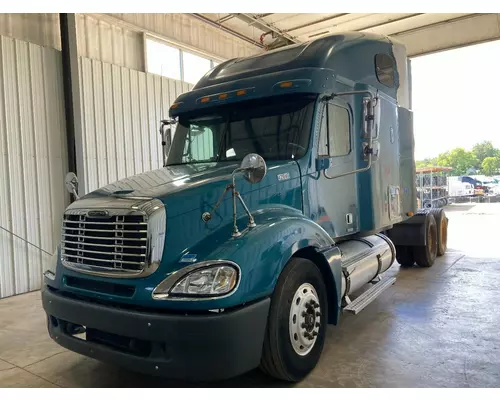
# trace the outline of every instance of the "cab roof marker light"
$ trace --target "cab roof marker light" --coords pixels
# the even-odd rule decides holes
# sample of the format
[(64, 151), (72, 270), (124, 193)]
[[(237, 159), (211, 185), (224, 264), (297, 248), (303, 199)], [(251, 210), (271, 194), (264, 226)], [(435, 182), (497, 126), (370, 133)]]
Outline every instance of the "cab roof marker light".
[(227, 99), (228, 97), (228, 93), (223, 93), (221, 94), (217, 97), (221, 100)]
[(312, 80), (310, 79), (294, 79), (292, 80), (284, 81), (280, 81), (276, 83), (272, 86), (273, 91), (281, 92), (288, 91), (293, 91), (297, 89), (303, 89), (308, 87), (312, 85)]
[(245, 89), (240, 89), (242, 90), (238, 90), (236, 93), (237, 96), (241, 96), (246, 94), (247, 92), (247, 90)]
[(172, 109), (176, 109), (177, 108), (182, 104), (184, 103), (180, 102), (178, 103), (176, 103), (172, 104), (170, 108)]
[(210, 101), (210, 97), (204, 97), (202, 98), (201, 98), (200, 102), (203, 103), (209, 102)]

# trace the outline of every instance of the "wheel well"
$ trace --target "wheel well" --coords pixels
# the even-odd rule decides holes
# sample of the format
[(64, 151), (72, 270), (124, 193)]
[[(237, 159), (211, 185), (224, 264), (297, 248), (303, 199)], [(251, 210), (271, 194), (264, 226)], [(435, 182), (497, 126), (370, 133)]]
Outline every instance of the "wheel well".
[(336, 288), (333, 276), (327, 261), (314, 247), (306, 247), (299, 250), (293, 254), (292, 258), (303, 258), (308, 259), (314, 263), (319, 269), (323, 277), (327, 291), (328, 305), (328, 323), (336, 325), (338, 321), (339, 310), (337, 308), (338, 301), (336, 292)]

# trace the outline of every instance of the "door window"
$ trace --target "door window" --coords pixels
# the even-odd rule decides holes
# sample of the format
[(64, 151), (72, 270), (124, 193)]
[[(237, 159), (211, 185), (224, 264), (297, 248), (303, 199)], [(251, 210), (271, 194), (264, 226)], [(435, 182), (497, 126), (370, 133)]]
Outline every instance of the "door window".
[(349, 112), (346, 108), (333, 104), (328, 103), (323, 114), (321, 123), (319, 147), (318, 148), (318, 155), (323, 156), (336, 157), (348, 155), (351, 151), (350, 128), (350, 117)]

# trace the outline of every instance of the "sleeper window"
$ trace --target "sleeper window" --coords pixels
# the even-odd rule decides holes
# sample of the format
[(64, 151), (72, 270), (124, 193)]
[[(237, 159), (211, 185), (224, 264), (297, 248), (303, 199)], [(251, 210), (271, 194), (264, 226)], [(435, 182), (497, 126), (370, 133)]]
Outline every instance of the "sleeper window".
[(390, 55), (381, 53), (375, 56), (375, 66), (377, 78), (380, 83), (386, 86), (391, 87), (395, 87), (394, 66), (394, 59)]

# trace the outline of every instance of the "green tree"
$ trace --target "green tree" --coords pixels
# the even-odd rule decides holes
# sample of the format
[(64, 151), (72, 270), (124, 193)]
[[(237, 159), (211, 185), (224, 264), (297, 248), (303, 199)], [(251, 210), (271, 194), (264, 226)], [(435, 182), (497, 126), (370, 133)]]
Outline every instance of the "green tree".
[(480, 168), (483, 162), (486, 158), (493, 157), (500, 157), (500, 150), (494, 147), (491, 141), (484, 141), (474, 145), (472, 149), (472, 153), (477, 157), (478, 163), (476, 166)]
[(467, 170), (478, 165), (478, 160), (476, 156), (473, 152), (469, 152), (462, 148), (456, 148), (452, 150), (444, 153), (439, 154), (435, 163), (439, 166), (449, 167), (453, 168), (452, 174), (457, 175), (462, 175), (466, 174)]
[(496, 174), (500, 168), (500, 158), (498, 157), (485, 157), (481, 165), (483, 174), (489, 176)]
[(436, 165), (436, 159), (434, 158), (427, 158), (423, 160), (417, 160), (416, 163), (416, 168), (430, 167)]

